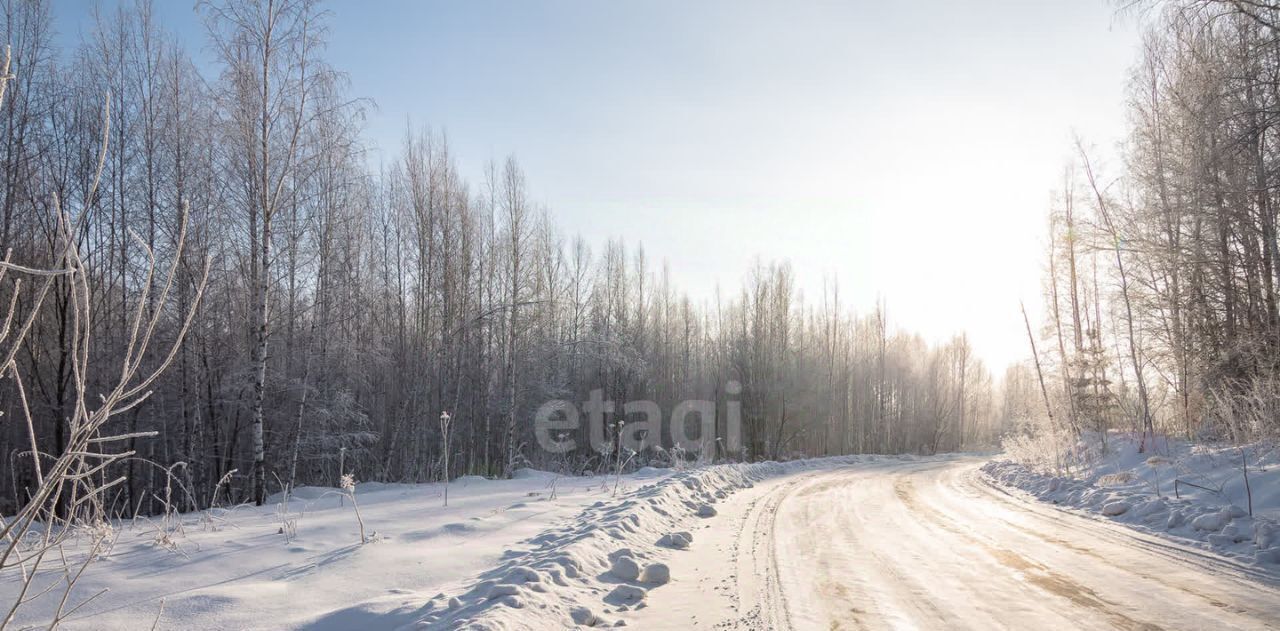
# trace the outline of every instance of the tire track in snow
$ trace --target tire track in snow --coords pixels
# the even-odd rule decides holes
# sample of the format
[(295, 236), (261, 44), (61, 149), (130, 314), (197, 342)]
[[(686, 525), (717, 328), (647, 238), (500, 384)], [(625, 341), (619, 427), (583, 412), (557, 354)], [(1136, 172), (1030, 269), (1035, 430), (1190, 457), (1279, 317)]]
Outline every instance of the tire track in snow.
[[(1276, 613), (1225, 602), (1238, 593), (1271, 594), (1280, 602), (1280, 592), (1274, 591), (1275, 579), (1253, 568), (1245, 568), (1236, 561), (1190, 549), (1096, 519), (1023, 500), (993, 486), (976, 468), (948, 470), (934, 485), (945, 492), (934, 498), (939, 505), (957, 508), (956, 497), (970, 503), (985, 504), (994, 523), (1023, 537), (1047, 544), (1048, 548), (1031, 547), (1034, 553), (1069, 551), (1073, 555), (1088, 557), (1088, 564), (1129, 575), (1128, 584), (1156, 586), (1193, 597), (1204, 605), (1232, 614), (1233, 626), (1275, 628), (1265, 620)], [(932, 507), (929, 501), (913, 501), (916, 507), (936, 525), (970, 538), (989, 549), (1003, 565), (1018, 572), (1033, 572), (1030, 582), (1073, 603), (1106, 613), (1118, 628), (1147, 629), (1161, 628), (1156, 623), (1139, 621), (1118, 610), (1125, 606), (1052, 569), (1049, 564), (1036, 561), (1000, 545), (1009, 542), (994, 535), (963, 527), (954, 516)], [(1144, 570), (1148, 554), (1159, 558), (1157, 567), (1166, 563), (1193, 571), (1191, 581), (1184, 574)], [(1132, 566), (1113, 556), (1117, 550), (1139, 554)], [(915, 495), (910, 480), (903, 478), (907, 493)], [(1176, 616), (1164, 616), (1175, 623), (1175, 628), (1184, 622)], [(1215, 596), (1203, 592), (1209, 587), (1219, 590)], [(1078, 564), (1058, 562), (1069, 570)], [(1086, 544), (1068, 539), (1076, 536)], [(1194, 579), (1198, 575), (1211, 581)]]
[[(805, 473), (784, 482), (764, 496), (756, 499), (743, 520), (738, 532), (735, 556), (737, 587), (734, 598), (735, 605), (741, 613), (744, 601), (756, 603), (740, 617), (717, 625), (720, 629), (773, 630), (785, 631), (792, 628), (779, 575), (776, 542), (774, 536), (781, 505), (797, 487), (812, 479), (817, 473)], [(748, 557), (742, 556), (742, 546), (745, 541), (753, 553)]]
[[(1156, 537), (1131, 528), (1115, 525), (1102, 516), (1062, 507), (1047, 506), (1033, 499), (1020, 497), (1001, 487), (976, 469), (957, 477), (966, 481), (963, 486), (974, 490), (991, 500), (1034, 515), (1039, 518), (1053, 518), (1060, 526), (1075, 532), (1101, 537), (1117, 544), (1138, 547), (1194, 570), (1229, 575), (1247, 585), (1260, 583), (1280, 588), (1280, 582), (1275, 575), (1244, 564), (1235, 559), (1214, 554), (1186, 545)], [(1042, 539), (1044, 534), (1024, 528), (1019, 528)], [(1063, 540), (1052, 541), (1061, 545), (1068, 545)]]
[(1080, 584), (1040, 563), (1031, 560), (1014, 551), (991, 543), (971, 530), (967, 531), (957, 526), (952, 519), (916, 500), (915, 486), (909, 477), (898, 475), (894, 485), (895, 495), (915, 512), (939, 526), (980, 546), (994, 559), (1002, 565), (1021, 574), (1027, 581), (1046, 592), (1068, 600), (1076, 605), (1093, 610), (1107, 617), (1117, 628), (1135, 631), (1161, 631), (1161, 626), (1136, 620), (1117, 609), (1118, 603), (1111, 602), (1093, 590)]
[[(723, 553), (730, 555), (733, 608), (725, 607), (716, 629), (942, 629), (1047, 628), (1151, 630), (1220, 628), (1267, 629), (1280, 625), (1280, 595), (1271, 582), (1252, 580), (1252, 572), (1204, 553), (1118, 532), (1114, 526), (1030, 503), (985, 485), (975, 470), (981, 461), (967, 458), (911, 459), (881, 458), (850, 466), (798, 474), (780, 481), (731, 512), (735, 517)], [(701, 598), (696, 589), (689, 591), (691, 603)], [(646, 628), (686, 629), (690, 626), (658, 626)]]

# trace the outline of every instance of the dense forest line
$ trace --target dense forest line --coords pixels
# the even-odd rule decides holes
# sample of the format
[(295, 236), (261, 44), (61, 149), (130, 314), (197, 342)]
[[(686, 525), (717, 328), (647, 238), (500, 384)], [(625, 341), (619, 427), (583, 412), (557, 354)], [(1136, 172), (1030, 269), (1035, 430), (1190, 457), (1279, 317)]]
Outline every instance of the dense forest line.
[(1128, 105), (1129, 132), (1119, 165), (1102, 166), (1087, 143), (1080, 141), (1051, 214), (1044, 286), (1046, 320), (1031, 339), (1039, 351), (1036, 364), (1010, 368), (1005, 395), (1010, 417), (1033, 419), (1030, 431), (1070, 439), (1086, 430), (1124, 429), (1150, 447), (1154, 436), (1171, 435), (1189, 439), (1240, 442), (1276, 437), (1280, 426), (1280, 256), (1277, 239), (1277, 185), (1280, 179), (1280, 3), (1185, 0), (1166, 3), (1123, 3), (1123, 9), (1151, 19), (1131, 75)]
[[(286, 486), (337, 483), (339, 467), (364, 479), (411, 482), (467, 474), (508, 475), (520, 465), (597, 472), (618, 465), (618, 455), (582, 447), (564, 456), (536, 446), (530, 419), (547, 400), (585, 401), (595, 389), (614, 402), (650, 399), (668, 413), (685, 398), (716, 401), (719, 430), (730, 399), (741, 404), (742, 449), (716, 451), (721, 460), (870, 452), (931, 452), (994, 444), (1002, 418), (990, 375), (962, 335), (940, 346), (891, 328), (883, 305), (870, 314), (854, 314), (833, 281), (817, 296), (805, 296), (788, 264), (761, 262), (745, 272), (740, 288), (692, 298), (675, 288), (667, 265), (653, 265), (642, 246), (618, 239), (595, 245), (562, 233), (549, 210), (535, 200), (515, 158), (489, 163), (480, 182), (465, 181), (445, 134), (409, 126), (398, 156), (386, 168), (370, 168), (361, 128), (369, 103), (350, 94), (346, 79), (324, 56), (329, 15), (313, 0), (225, 0), (197, 4), (218, 71), (208, 77), (157, 19), (148, 0), (101, 9), (88, 33), (71, 52), (58, 49), (48, 0), (5, 0), (4, 22), (12, 73), (0, 112), (0, 242), (15, 265), (0, 284), (0, 302), (31, 329), (0, 352), (13, 359), (0, 376), (0, 404), (8, 421), (0, 432), (0, 491), (7, 511), (21, 505), (40, 484), (40, 462), (53, 462), (73, 448), (101, 452), (104, 505), (116, 514), (155, 512), (165, 496), (185, 508), (262, 498)], [(96, 442), (70, 420), (120, 379), (122, 364), (140, 374), (166, 366), (139, 402), (108, 412), (94, 430), (121, 439)], [(671, 461), (670, 444), (653, 439), (627, 466)], [(51, 276), (46, 300), (34, 270), (69, 266), (72, 273)], [(626, 416), (618, 404), (605, 431), (625, 431)], [(452, 417), (447, 460), (439, 417), (446, 410)], [(152, 344), (138, 353), (139, 327)], [(65, 255), (64, 231), (78, 257)]]

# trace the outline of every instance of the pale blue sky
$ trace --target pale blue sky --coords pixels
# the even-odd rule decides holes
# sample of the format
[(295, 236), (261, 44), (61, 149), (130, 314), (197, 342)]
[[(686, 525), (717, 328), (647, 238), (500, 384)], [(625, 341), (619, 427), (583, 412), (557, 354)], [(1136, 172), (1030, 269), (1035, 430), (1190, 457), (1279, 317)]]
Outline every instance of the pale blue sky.
[[(982, 356), (998, 366), (1027, 355), (1017, 300), (1037, 304), (1046, 207), (1078, 132), (1109, 157), (1124, 130), (1124, 86), (1138, 43), (1138, 25), (1117, 18), (1106, 0), (1039, 0), (874, 2), (478, 1), (332, 1), (330, 60), (351, 77), (353, 92), (376, 101), (367, 129), (385, 161), (393, 159), (408, 120), (446, 130), (463, 170), (477, 183), (484, 161), (514, 153), (525, 167), (534, 198), (547, 205), (567, 233), (582, 232), (596, 247), (612, 235), (643, 243), (652, 262), (669, 261), (674, 279), (696, 298), (709, 298), (717, 282), (735, 292), (754, 257), (790, 260), (813, 303), (824, 276), (839, 276), (845, 299), (865, 311), (884, 295), (892, 322), (938, 340), (965, 329)], [(204, 32), (187, 2), (157, 2), (162, 22), (198, 47)], [(58, 28), (74, 35), (73, 15), (88, 12), (89, 0), (61, 0)]]

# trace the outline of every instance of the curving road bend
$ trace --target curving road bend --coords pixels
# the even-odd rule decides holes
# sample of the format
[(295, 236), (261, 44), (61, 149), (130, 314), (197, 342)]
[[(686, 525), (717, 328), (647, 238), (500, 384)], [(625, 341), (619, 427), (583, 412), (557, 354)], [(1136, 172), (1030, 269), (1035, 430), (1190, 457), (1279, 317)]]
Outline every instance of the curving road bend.
[(722, 506), (722, 522), (703, 530), (694, 544), (705, 549), (694, 557), (673, 559), (675, 576), (688, 576), (685, 585), (651, 601), (655, 616), (643, 628), (663, 628), (671, 619), (682, 618), (682, 628), (755, 629), (1280, 629), (1280, 587), (1273, 575), (1196, 549), (1010, 495), (981, 477), (979, 459), (886, 460), (783, 477), (736, 496)]

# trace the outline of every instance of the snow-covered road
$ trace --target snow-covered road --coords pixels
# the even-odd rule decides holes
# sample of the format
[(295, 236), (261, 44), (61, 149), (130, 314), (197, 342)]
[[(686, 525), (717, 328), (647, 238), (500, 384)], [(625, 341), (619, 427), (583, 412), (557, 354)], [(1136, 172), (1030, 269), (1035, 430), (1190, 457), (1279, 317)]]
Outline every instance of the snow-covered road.
[(684, 579), (654, 593), (645, 609), (634, 613), (634, 623), (644, 628), (794, 629), (928, 628), (1157, 629), (1274, 628), (1280, 626), (1280, 590), (1274, 578), (1255, 568), (1119, 526), (1013, 496), (978, 473), (979, 459), (952, 458), (933, 460), (883, 460), (846, 467), (798, 473), (763, 482), (720, 505), (720, 516), (698, 532), (696, 549), (672, 559), (673, 574)]

